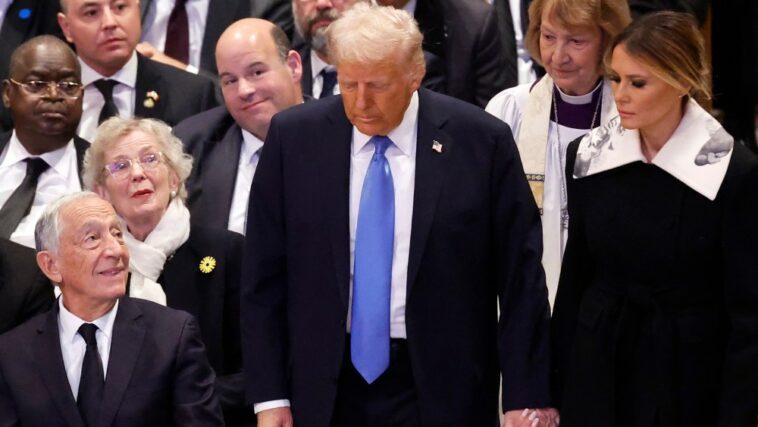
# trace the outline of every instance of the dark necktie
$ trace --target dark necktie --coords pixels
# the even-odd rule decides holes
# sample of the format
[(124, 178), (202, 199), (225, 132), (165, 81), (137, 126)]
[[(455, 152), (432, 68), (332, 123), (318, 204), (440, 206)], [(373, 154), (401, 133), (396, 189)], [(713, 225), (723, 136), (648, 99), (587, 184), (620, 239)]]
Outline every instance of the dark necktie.
[(322, 75), (323, 79), (323, 83), (321, 92), (318, 99), (333, 95), (333, 90), (336, 84), (337, 80), (337, 73), (335, 70), (331, 70), (323, 69), (320, 74)]
[(114, 102), (113, 95), (113, 88), (118, 82), (114, 80), (107, 80), (101, 79), (93, 82), (94, 86), (100, 91), (104, 99), (104, 104), (101, 110), (98, 120), (98, 125), (109, 118), (114, 116), (118, 116), (119, 112)]
[(95, 425), (96, 418), (98, 414), (104, 388), (104, 374), (102, 363), (97, 346), (97, 342), (95, 336), (98, 329), (96, 325), (90, 323), (86, 323), (81, 325), (78, 332), (83, 338), (86, 344), (86, 350), (83, 361), (77, 398), (77, 404), (80, 413), (85, 425), (88, 427)]
[(28, 158), (24, 160), (27, 164), (26, 169), (26, 174), (22, 182), (16, 189), (0, 210), (0, 237), (8, 239), (20, 222), (30, 211), (35, 195), (39, 176), (50, 167), (42, 158)]
[(375, 148), (375, 152), (370, 162), (363, 184), (359, 208), (355, 239), (354, 269), (351, 322), (351, 360), (356, 369), (370, 385), (390, 366), (390, 304), (394, 234), (394, 218), (395, 212), (393, 179), (385, 151), (392, 142), (387, 136), (375, 136), (371, 139)]
[(170, 15), (167, 27), (166, 38), (164, 49), (165, 54), (186, 64), (189, 64), (189, 23), (185, 5), (188, 0), (176, 0), (175, 5)]

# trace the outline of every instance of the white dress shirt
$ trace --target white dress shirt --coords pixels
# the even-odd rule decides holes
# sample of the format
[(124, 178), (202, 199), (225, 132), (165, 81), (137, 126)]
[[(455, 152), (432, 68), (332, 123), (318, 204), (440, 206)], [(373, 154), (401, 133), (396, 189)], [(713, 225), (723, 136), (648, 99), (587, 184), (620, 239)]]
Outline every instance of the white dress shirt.
[[(311, 49), (310, 53), (311, 59), (312, 87), (312, 94), (313, 98), (318, 99), (320, 96), (323, 86), (323, 76), (320, 74), (323, 69), (334, 70), (334, 66), (327, 63), (321, 59), (315, 51)], [(340, 94), (339, 84), (335, 83), (333, 90), (333, 94)]]
[(62, 295), (58, 301), (59, 307), (58, 326), (62, 357), (66, 373), (74, 398), (77, 399), (83, 361), (86, 350), (86, 343), (83, 338), (78, 332), (80, 326), (85, 323), (92, 323), (97, 326), (96, 337), (98, 351), (102, 361), (104, 379), (107, 374), (109, 356), (112, 340), (113, 327), (118, 307), (118, 300), (111, 310), (99, 318), (91, 322), (86, 322), (70, 312), (65, 308)]
[[(395, 218), (390, 309), (390, 337), (395, 338), (406, 338), (405, 317), (407, 274), (409, 255), (415, 181), (415, 168), (418, 114), (418, 94), (414, 92), (400, 125), (387, 135), (393, 142), (385, 152), (393, 179), (395, 206)], [(373, 135), (365, 135), (353, 126), (351, 147), (350, 187), (349, 202), (350, 256), (350, 298), (347, 321), (347, 332), (350, 331), (355, 244), (355, 237), (363, 183), (371, 159), (374, 153), (374, 146), (368, 142)], [(283, 399), (254, 404), (254, 412), (258, 413), (267, 409), (290, 406), (289, 400)]]
[(0, 0), (0, 28), (2, 28), (2, 26), (6, 17), (7, 12), (13, 0)]
[(50, 167), (44, 172), (39, 177), (35, 196), (29, 214), (21, 220), (15, 231), (10, 235), (10, 240), (34, 249), (34, 229), (37, 221), (47, 204), (66, 194), (81, 191), (81, 184), (79, 180), (76, 151), (73, 140), (69, 141), (64, 147), (38, 156), (31, 155), (19, 141), (14, 130), (9, 142), (0, 155), (0, 205), (2, 207), (25, 178), (27, 165), (24, 160), (31, 157), (39, 157), (46, 161)]
[[(200, 66), (201, 54), (210, 0), (188, 0), (185, 7), (187, 13), (189, 28), (189, 66), (188, 71), (196, 73)], [(176, 2), (175, 0), (153, 0), (149, 5), (142, 33), (142, 41), (148, 42), (160, 51), (165, 51), (166, 34), (170, 16)]]
[(230, 209), (228, 224), (228, 230), (244, 235), (246, 226), (247, 212), (250, 190), (259, 159), (260, 152), (264, 142), (246, 130), (242, 130), (243, 143), (241, 149), (232, 201)]
[[(93, 83), (98, 80), (107, 78), (97, 72), (80, 59), (82, 82), (84, 86), (83, 111), (77, 134), (90, 142), (94, 140), (98, 123), (99, 116), (105, 101), (103, 96)], [(134, 52), (128, 62), (117, 72), (107, 79), (116, 80), (119, 84), (114, 85), (113, 94), (114, 102), (121, 118), (132, 118), (135, 106), (138, 61), (136, 52)]]

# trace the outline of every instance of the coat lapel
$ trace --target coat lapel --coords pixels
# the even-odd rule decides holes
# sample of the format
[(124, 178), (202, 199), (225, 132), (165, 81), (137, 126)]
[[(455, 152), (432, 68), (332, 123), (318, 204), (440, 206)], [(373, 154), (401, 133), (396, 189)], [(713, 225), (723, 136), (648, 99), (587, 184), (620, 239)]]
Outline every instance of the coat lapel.
[(99, 416), (96, 425), (100, 427), (106, 427), (112, 424), (120, 406), (126, 389), (132, 378), (132, 373), (140, 354), (145, 333), (145, 326), (140, 319), (142, 314), (138, 307), (127, 297), (122, 297), (120, 301), (113, 328), (110, 356), (106, 376), (104, 393)]
[(455, 148), (453, 139), (441, 129), (447, 120), (447, 113), (434, 108), (424, 95), (424, 90), (419, 90), (419, 108), (414, 199), (408, 266), (407, 295), (410, 295), (417, 276), (429, 233), (432, 225), (442, 184), (446, 175), (448, 160)]
[(332, 253), (335, 269), (338, 292), (346, 310), (348, 306), (350, 265), (349, 264), (350, 253), (349, 244), (349, 194), (350, 154), (352, 135), (352, 126), (345, 116), (340, 97), (334, 97), (339, 100), (328, 117), (335, 130), (331, 135), (322, 135), (322, 141), (319, 145), (321, 155), (325, 156), (324, 161), (320, 168), (324, 173), (324, 211), (329, 213), (328, 221)]
[[(136, 83), (135, 104), (135, 109), (134, 113), (135, 117), (156, 118), (163, 118), (167, 104), (170, 100), (166, 99), (168, 91), (162, 90), (164, 89), (162, 73), (156, 71), (151, 60), (137, 53), (138, 61), (138, 66)], [(146, 103), (148, 92), (155, 92), (157, 99), (152, 99)]]
[(313, 86), (312, 70), (310, 49), (306, 44), (299, 52), (301, 56), (302, 64), (301, 87), (303, 95), (315, 96), (313, 95), (312, 84)]
[(40, 324), (33, 344), (34, 348), (33, 355), (37, 371), (42, 378), (48, 390), (49, 396), (54, 402), (63, 418), (70, 427), (84, 427), (81, 417), (68, 380), (63, 362), (57, 319), (59, 308), (57, 302), (53, 309), (48, 312), (46, 316), (40, 320)]
[(84, 188), (84, 184), (82, 179), (83, 165), (84, 157), (87, 150), (90, 144), (85, 140), (77, 136), (74, 136), (74, 144), (76, 153), (77, 163), (77, 167), (80, 185)]
[[(202, 184), (195, 189), (200, 192), (198, 199), (207, 213), (200, 214), (208, 221), (223, 221), (223, 225), (227, 223), (229, 216), (240, 157), (241, 148), (243, 141), (240, 127), (235, 123), (227, 131), (214, 150), (207, 153), (207, 159), (201, 160), (205, 167), (202, 178)], [(200, 208), (193, 211), (200, 211)]]

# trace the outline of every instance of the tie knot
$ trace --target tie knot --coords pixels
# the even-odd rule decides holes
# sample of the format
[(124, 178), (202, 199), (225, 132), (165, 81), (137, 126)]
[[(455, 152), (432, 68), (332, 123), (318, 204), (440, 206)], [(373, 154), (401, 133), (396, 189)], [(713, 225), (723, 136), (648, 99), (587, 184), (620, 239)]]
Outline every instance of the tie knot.
[(49, 168), (49, 164), (41, 158), (36, 157), (34, 158), (29, 158), (25, 159), (27, 166), (26, 174), (35, 178), (39, 178), (40, 175)]
[(101, 93), (105, 99), (112, 99), (113, 93), (113, 89), (118, 82), (115, 80), (100, 79), (92, 83)]
[(384, 155), (386, 151), (390, 144), (392, 144), (392, 140), (386, 136), (376, 135), (371, 138), (375, 148), (375, 154)]
[(78, 332), (83, 338), (87, 345), (96, 344), (96, 340), (95, 335), (98, 328), (96, 325), (89, 323), (84, 323), (79, 328)]

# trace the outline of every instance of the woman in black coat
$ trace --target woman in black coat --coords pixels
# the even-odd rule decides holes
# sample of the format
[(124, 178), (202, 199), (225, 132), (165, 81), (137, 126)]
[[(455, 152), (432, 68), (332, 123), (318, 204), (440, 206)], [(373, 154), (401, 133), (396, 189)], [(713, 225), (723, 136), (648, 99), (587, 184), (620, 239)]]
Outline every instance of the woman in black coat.
[(183, 146), (165, 123), (150, 119), (123, 119), (115, 117), (103, 123), (85, 157), (84, 166), (84, 184), (112, 204), (125, 224), (124, 239), (130, 254), (128, 293), (131, 297), (142, 298), (188, 312), (197, 318), (209, 360), (216, 373), (215, 390), (223, 408), (226, 426), (250, 425), (254, 423), (253, 411), (244, 403), (244, 383), (241, 370), (239, 303), (239, 285), (241, 269), (242, 236), (232, 232), (190, 225), (190, 214), (184, 203), (186, 192), (184, 183), (192, 167), (192, 158), (183, 153)]
[(741, 146), (693, 99), (709, 95), (702, 40), (690, 17), (672, 12), (663, 12), (640, 18), (616, 38), (606, 59), (619, 116), (569, 146), (567, 166), (569, 207), (571, 225), (553, 317), (554, 388), (563, 426), (663, 426), (756, 426), (758, 418), (758, 223), (758, 172), (755, 159)]

